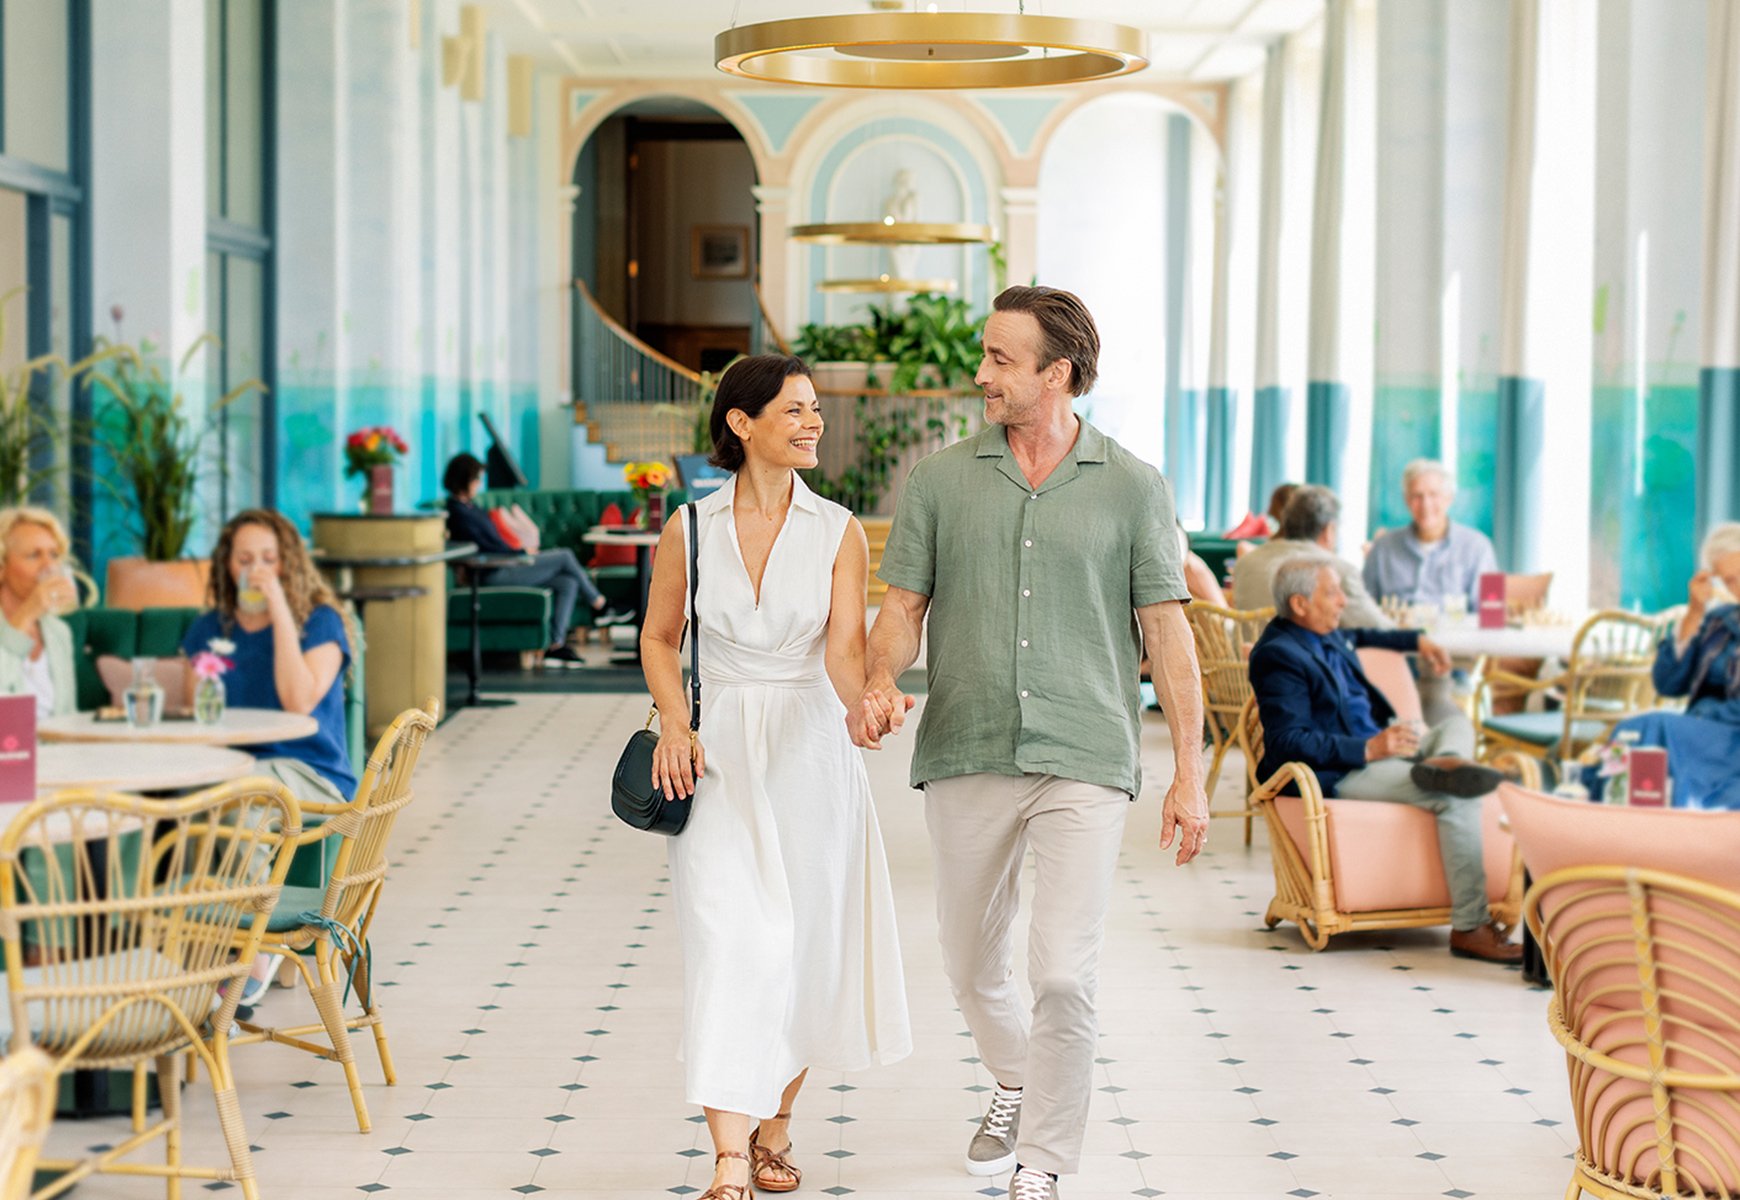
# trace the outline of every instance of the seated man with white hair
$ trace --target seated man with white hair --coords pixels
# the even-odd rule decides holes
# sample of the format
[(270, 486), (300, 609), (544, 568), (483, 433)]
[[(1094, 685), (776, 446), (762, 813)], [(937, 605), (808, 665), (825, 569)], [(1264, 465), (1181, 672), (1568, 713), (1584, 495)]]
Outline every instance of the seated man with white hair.
[(1412, 519), (1411, 524), (1382, 533), (1373, 541), (1365, 561), (1363, 576), (1367, 591), (1381, 602), (1391, 595), (1411, 604), (1441, 604), (1447, 595), (1465, 596), (1471, 612), (1477, 608), (1479, 576), (1499, 570), (1492, 544), (1482, 532), (1450, 520), (1449, 511), (1455, 492), (1454, 480), (1444, 465), (1434, 460), (1416, 459), (1403, 469), (1404, 498)]
[(1416, 653), (1438, 674), (1449, 668), (1447, 651), (1416, 631), (1338, 630), (1346, 602), (1332, 558), (1315, 553), (1287, 559), (1275, 572), (1272, 592), (1277, 614), (1253, 648), (1248, 670), (1264, 730), (1264, 754), (1258, 774), (1266, 779), (1287, 762), (1301, 762), (1313, 769), (1326, 796), (1407, 804), (1435, 814), (1442, 863), (1452, 898), (1451, 952), (1459, 956), (1506, 963), (1520, 961), (1521, 946), (1508, 942), (1490, 921), (1482, 848), (1481, 797), (1495, 788), (1503, 775), (1472, 761), (1476, 732), (1460, 712), (1425, 731), (1396, 721), (1393, 708), (1363, 672), (1353, 648), (1371, 646)]
[[(1308, 484), (1295, 488), (1282, 511), (1277, 536), (1238, 559), (1232, 573), (1234, 605), (1243, 611), (1264, 607), (1271, 602), (1273, 576), (1282, 562), (1317, 551), (1333, 556), (1341, 507), (1336, 494), (1325, 486)], [(1362, 584), (1359, 567), (1336, 556), (1333, 560), (1347, 603), (1341, 619), (1342, 628), (1394, 629), (1394, 622), (1385, 616)]]

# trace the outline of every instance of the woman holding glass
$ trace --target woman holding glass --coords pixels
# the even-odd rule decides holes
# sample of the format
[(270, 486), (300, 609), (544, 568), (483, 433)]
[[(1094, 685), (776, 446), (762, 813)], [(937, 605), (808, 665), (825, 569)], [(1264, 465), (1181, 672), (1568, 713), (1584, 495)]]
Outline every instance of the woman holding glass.
[[(318, 731), (308, 737), (254, 747), (258, 772), (281, 781), (301, 800), (343, 804), (351, 799), (358, 784), (346, 743), (344, 675), (350, 663), (350, 638), (336, 598), (317, 572), (295, 527), (281, 513), (253, 508), (237, 514), (223, 527), (212, 555), (209, 594), (213, 608), (200, 616), (185, 635), (181, 647), (189, 659), (206, 650), (224, 650), (234, 665), (224, 676), (227, 703), (242, 707), (272, 709), (314, 716)], [(260, 955), (241, 1003), (253, 1004), (262, 995), (281, 956)], [(189, 696), (196, 683), (189, 675)]]
[(73, 712), (76, 699), (72, 632), (62, 617), (77, 607), (77, 590), (65, 561), (70, 544), (62, 525), (50, 511), (32, 507), (0, 508), (0, 636), (0, 695), (34, 695), (38, 719)]

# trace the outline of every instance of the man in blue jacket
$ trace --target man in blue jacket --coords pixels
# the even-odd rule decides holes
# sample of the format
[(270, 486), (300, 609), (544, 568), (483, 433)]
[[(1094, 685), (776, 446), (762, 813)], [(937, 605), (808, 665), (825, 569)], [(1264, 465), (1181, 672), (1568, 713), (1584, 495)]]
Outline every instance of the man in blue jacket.
[(1481, 796), (1491, 791), (1504, 776), (1472, 761), (1475, 736), (1472, 724), (1459, 712), (1421, 735), (1415, 727), (1395, 721), (1394, 709), (1364, 675), (1353, 647), (1368, 646), (1418, 653), (1422, 661), (1440, 675), (1449, 669), (1448, 652), (1416, 631), (1337, 630), (1346, 601), (1333, 561), (1311, 553), (1288, 560), (1274, 573), (1273, 592), (1277, 615), (1254, 646), (1248, 668), (1264, 729), (1265, 751), (1258, 773), (1266, 778), (1287, 761), (1311, 766), (1327, 796), (1408, 804), (1432, 812), (1437, 820), (1440, 850), (1453, 904), (1450, 945), (1453, 955), (1500, 962), (1518, 962), (1522, 948), (1507, 941), (1490, 921), (1481, 843)]

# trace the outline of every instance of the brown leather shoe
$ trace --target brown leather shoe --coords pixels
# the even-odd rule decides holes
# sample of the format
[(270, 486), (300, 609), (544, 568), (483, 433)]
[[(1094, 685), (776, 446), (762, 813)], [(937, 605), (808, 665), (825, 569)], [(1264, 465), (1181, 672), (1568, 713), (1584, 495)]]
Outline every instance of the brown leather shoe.
[(1501, 963), (1519, 963), (1522, 956), (1522, 946), (1505, 939), (1494, 925), (1487, 923), (1469, 931), (1452, 930), (1450, 937), (1450, 950), (1454, 956)]

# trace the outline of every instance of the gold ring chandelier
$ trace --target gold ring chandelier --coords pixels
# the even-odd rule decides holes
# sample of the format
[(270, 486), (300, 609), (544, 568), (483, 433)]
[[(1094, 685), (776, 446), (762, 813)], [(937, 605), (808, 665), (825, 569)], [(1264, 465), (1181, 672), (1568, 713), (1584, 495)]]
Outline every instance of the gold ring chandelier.
[(1148, 65), (1145, 35), (1141, 30), (1108, 22), (1026, 14), (883, 12), (777, 20), (731, 28), (715, 36), (716, 66), (724, 72), (756, 81), (799, 85), (888, 89), (993, 89), (1079, 83), (1112, 78), (1141, 70)]
[(862, 244), (867, 245), (928, 245), (932, 246), (986, 244), (995, 240), (992, 228), (983, 224), (897, 221), (889, 216), (877, 221), (818, 223), (792, 226), (787, 235), (794, 241), (826, 245)]
[(953, 293), (958, 287), (956, 280), (939, 278), (925, 279), (902, 279), (884, 274), (874, 278), (826, 280), (816, 285), (816, 291), (827, 294), (868, 294)]

